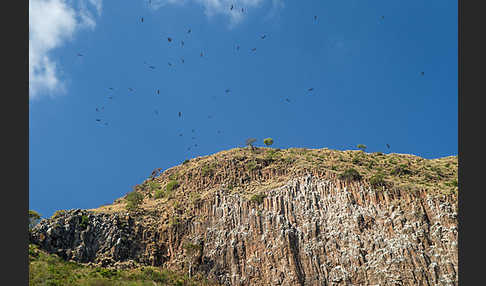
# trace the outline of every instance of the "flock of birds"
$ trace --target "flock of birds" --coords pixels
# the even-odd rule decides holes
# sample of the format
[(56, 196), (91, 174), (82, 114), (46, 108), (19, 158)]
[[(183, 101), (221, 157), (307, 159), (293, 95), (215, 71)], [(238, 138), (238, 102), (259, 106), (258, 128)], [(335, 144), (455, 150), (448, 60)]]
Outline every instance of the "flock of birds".
[[(101, 125), (108, 126), (108, 122), (99, 118), (94, 119)], [(148, 69), (155, 70), (156, 66), (153, 65), (146, 62), (144, 62)], [(104, 110), (104, 106), (96, 107), (96, 112), (101, 114)], [(186, 148), (189, 152), (193, 148), (198, 147), (197, 142)], [(168, 44), (173, 44), (175, 41), (170, 35), (167, 39)], [(131, 87), (128, 87), (128, 91), (131, 93), (135, 93), (135, 89)], [(311, 87), (307, 89), (308, 94), (309, 93), (313, 92), (315, 88)], [(262, 40), (266, 39), (267, 35), (264, 34), (260, 36), (261, 41)], [(184, 47), (185, 43), (184, 40), (180, 40), (180, 46)], [(231, 89), (227, 88), (224, 92), (228, 95), (231, 91)], [(228, 9), (232, 10), (236, 9), (235, 5), (231, 5)], [(185, 32), (189, 35), (193, 32), (190, 28)], [(250, 48), (250, 52), (256, 52), (256, 47)], [(180, 57), (181, 64), (185, 63), (184, 57)], [(155, 93), (160, 96), (160, 89), (156, 89)], [(155, 108), (154, 113), (155, 115), (159, 115), (159, 111)], [(240, 45), (236, 45), (236, 51), (240, 51)], [(182, 113), (180, 110), (177, 117), (182, 118)], [(83, 57), (84, 55), (80, 53), (76, 53), (78, 57)], [(290, 99), (285, 97), (285, 102), (290, 103)], [(139, 22), (144, 23), (144, 19), (145, 18), (141, 17)], [(204, 57), (204, 53), (201, 51), (199, 55), (200, 57)], [(173, 66), (173, 62), (168, 62), (169, 67)], [(113, 100), (113, 96), (108, 96), (108, 100)], [(110, 86), (109, 90), (113, 91), (116, 89)], [(192, 129), (191, 133), (194, 135), (196, 129)], [(318, 18), (317, 16), (314, 16), (314, 21), (316, 22)], [(195, 136), (191, 136), (192, 141), (196, 139)], [(221, 130), (217, 130), (217, 134), (221, 134)], [(179, 133), (179, 137), (183, 137), (183, 133)], [(390, 149), (390, 145), (386, 144), (386, 148)], [(241, 13), (244, 13), (244, 8), (241, 8)], [(209, 114), (208, 119), (210, 119), (213, 117)], [(384, 20), (384, 16), (381, 16), (381, 19)], [(419, 73), (423, 76), (424, 72)], [(151, 5), (151, 0), (149, 0), (149, 4)]]

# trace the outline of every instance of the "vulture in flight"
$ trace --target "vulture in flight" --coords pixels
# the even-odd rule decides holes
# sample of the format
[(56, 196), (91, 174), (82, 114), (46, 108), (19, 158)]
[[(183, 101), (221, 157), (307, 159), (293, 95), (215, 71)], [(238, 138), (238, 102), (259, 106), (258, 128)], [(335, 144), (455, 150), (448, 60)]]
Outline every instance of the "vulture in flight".
[(255, 50), (256, 52), (256, 48), (254, 48), (250, 50), (254, 52)]
[(262, 35), (261, 38), (261, 39), (265, 39), (266, 37), (266, 35)]
[(226, 89), (225, 92), (228, 93), (230, 92), (230, 89)]
[(181, 117), (182, 115), (181, 111), (180, 113), (179, 111), (178, 116)]
[(148, 66), (150, 67), (148, 68), (155, 69), (155, 66)]
[(233, 7), (233, 3), (230, 8), (230, 10), (233, 10), (234, 6)]
[(84, 56), (82, 54), (78, 53), (77, 56)]
[(172, 38), (170, 37), (168, 37), (168, 42), (171, 42), (172, 40)]
[(100, 119), (96, 119), (97, 122), (100, 122), (102, 120)]
[(184, 63), (185, 62), (183, 58), (181, 58), (181, 62)]
[(285, 101), (289, 102), (291, 101), (287, 98), (286, 97)]
[(422, 77), (424, 74), (424, 72), (421, 72)]
[(191, 29), (188, 29), (187, 33), (190, 34), (191, 33)]
[(313, 91), (314, 88), (309, 88), (308, 91)]
[(390, 145), (388, 144), (386, 144), (387, 148), (390, 149)]
[(141, 18), (141, 22), (143, 23), (144, 22), (144, 18), (142, 16)]
[(160, 90), (158, 88), (157, 93), (158, 94), (160, 94)]

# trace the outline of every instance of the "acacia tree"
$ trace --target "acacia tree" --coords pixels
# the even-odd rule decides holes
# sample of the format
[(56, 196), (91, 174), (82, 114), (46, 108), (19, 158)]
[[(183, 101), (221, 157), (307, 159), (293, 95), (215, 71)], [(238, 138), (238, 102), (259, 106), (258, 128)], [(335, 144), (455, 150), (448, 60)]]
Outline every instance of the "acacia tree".
[(248, 138), (245, 142), (245, 144), (253, 150), (254, 150), (254, 148), (253, 143), (254, 143), (258, 140), (254, 138)]
[(265, 138), (263, 141), (264, 143), (267, 147), (272, 145), (274, 142), (272, 138)]

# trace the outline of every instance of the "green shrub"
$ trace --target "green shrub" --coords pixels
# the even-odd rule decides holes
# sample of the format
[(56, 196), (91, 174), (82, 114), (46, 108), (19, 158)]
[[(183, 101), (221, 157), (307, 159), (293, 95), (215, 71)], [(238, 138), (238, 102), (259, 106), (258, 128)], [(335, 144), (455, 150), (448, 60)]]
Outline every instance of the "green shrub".
[(187, 158), (183, 163), (183, 165), (189, 163), (190, 162)]
[(214, 170), (208, 165), (204, 165), (201, 170), (201, 172), (202, 176), (206, 177), (207, 176), (212, 176), (214, 174)]
[(34, 210), (30, 210), (28, 211), (29, 221), (29, 230), (31, 230), (41, 219), (41, 215), (35, 211)]
[(161, 189), (162, 190), (157, 190), (155, 193), (154, 198), (156, 199), (160, 199), (165, 197), (166, 196), (166, 192), (165, 191)]
[(408, 169), (408, 168), (406, 164), (401, 164), (392, 170), (390, 174), (392, 175), (396, 175), (400, 176), (405, 175), (409, 175), (413, 173)]
[(152, 192), (160, 188), (160, 185), (156, 182), (151, 181), (151, 182), (148, 183), (148, 185), (150, 189), (151, 193)]
[(359, 149), (363, 151), (365, 151), (367, 147), (367, 146), (362, 144), (358, 144), (357, 147)]
[(378, 173), (374, 175), (370, 178), (370, 184), (374, 187), (386, 186), (386, 183), (384, 179), (384, 174), (380, 173)]
[(272, 138), (265, 138), (263, 141), (266, 146), (271, 146), (274, 142)]
[(342, 172), (339, 176), (339, 179), (349, 181), (358, 181), (362, 179), (362, 177), (359, 173), (358, 171), (353, 168), (345, 170), (343, 173)]
[(52, 216), (51, 218), (56, 218), (60, 216), (61, 216), (66, 213), (66, 210), (57, 210)]
[(252, 195), (252, 198), (251, 196), (250, 201), (258, 204), (261, 204), (266, 196), (265, 194), (259, 193), (261, 194), (256, 194)]
[(143, 200), (143, 196), (141, 193), (134, 191), (132, 191), (126, 195), (126, 202), (127, 200), (126, 206), (128, 210), (133, 210), (138, 209), (139, 205), (141, 204)]
[(173, 191), (174, 190), (179, 187), (179, 185), (178, 181), (174, 180), (171, 180), (166, 186), (166, 191), (169, 193)]
[(81, 218), (80, 226), (84, 229), (86, 229), (89, 223), (89, 221), (88, 216), (84, 215)]
[(255, 161), (251, 161), (247, 163), (247, 169), (251, 171), (255, 170), (257, 167), (257, 163)]

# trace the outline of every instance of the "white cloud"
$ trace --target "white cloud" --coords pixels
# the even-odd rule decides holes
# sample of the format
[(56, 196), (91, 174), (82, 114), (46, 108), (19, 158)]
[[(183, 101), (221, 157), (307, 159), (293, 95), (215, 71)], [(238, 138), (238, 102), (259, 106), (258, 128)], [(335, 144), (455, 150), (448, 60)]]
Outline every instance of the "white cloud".
[(53, 94), (64, 90), (63, 82), (59, 78), (57, 64), (49, 56), (50, 51), (60, 47), (67, 41), (71, 40), (78, 30), (84, 28), (94, 28), (96, 24), (95, 17), (91, 11), (90, 6), (94, 8), (98, 17), (101, 13), (102, 7), (102, 0), (86, 0), (78, 1), (77, 9), (74, 8), (71, 1), (61, 0), (29, 0), (29, 95), (30, 99), (36, 98), (41, 94)]
[[(151, 8), (156, 10), (169, 4), (178, 5), (182, 5), (188, 2), (193, 2), (201, 5), (204, 9), (204, 13), (209, 17), (211, 17), (218, 14), (225, 15), (230, 19), (230, 25), (233, 26), (241, 22), (247, 14), (250, 9), (260, 7), (265, 2), (269, 2), (269, 0), (151, 0)], [(277, 9), (283, 8), (283, 0), (272, 0), (272, 10), (275, 14)], [(233, 9), (229, 8), (233, 5)]]

